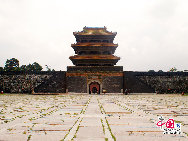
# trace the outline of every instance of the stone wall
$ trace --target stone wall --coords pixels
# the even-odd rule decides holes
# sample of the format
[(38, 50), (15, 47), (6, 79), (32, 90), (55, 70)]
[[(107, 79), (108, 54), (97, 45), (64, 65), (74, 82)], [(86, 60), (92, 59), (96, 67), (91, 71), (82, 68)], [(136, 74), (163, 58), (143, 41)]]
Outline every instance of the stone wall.
[[(36, 91), (34, 92), (65, 92), (66, 76), (66, 72), (25, 72), (0, 72), (0, 90), (2, 90), (6, 93), (31, 93), (32, 89)], [(58, 76), (59, 78), (63, 78), (61, 82), (57, 81), (60, 79), (55, 79), (53, 78)], [(57, 84), (59, 85), (56, 85)], [(46, 90), (48, 91), (45, 91)]]
[(102, 84), (103, 90), (104, 88), (107, 92), (108, 93), (121, 93), (121, 91), (123, 88), (123, 77), (121, 76), (103, 76), (102, 79)]
[(99, 83), (100, 87), (100, 93), (102, 93), (102, 89), (106, 90), (107, 93), (121, 93), (121, 91), (123, 88), (123, 73), (121, 72), (67, 72), (67, 88), (68, 92), (77, 93), (89, 93), (89, 86), (92, 82), (96, 82)]
[(59, 71), (59, 73), (57, 70), (56, 72), (52, 72), (52, 76), (47, 80), (41, 83), (39, 86), (35, 87), (35, 92), (41, 93), (45, 92), (43, 93), (65, 93), (66, 91), (66, 72)]
[(159, 93), (175, 93), (188, 92), (188, 73), (186, 72), (130, 72), (126, 71), (128, 72), (124, 72), (124, 89), (131, 89), (132, 92), (137, 93), (153, 93), (157, 91)]
[(127, 71), (123, 72), (102, 72), (84, 73), (86, 72), (78, 73), (72, 73), (72, 75), (66, 75), (70, 73), (62, 71), (48, 72), (43, 71), (41, 72), (26, 72), (28, 73), (20, 72), (0, 72), (0, 90), (2, 90), (6, 93), (31, 93), (32, 89), (37, 93), (65, 93), (67, 88), (68, 92), (84, 93), (88, 93), (88, 82), (91, 82), (93, 80), (97, 80), (100, 82), (103, 89), (107, 90), (107, 93), (120, 93), (122, 89), (129, 89), (133, 93), (153, 93), (157, 91), (160, 93), (179, 93), (184, 92), (188, 93), (188, 72), (133, 72)]
[(123, 69), (123, 66), (101, 66), (103, 67), (99, 66), (68, 66), (67, 68), (67, 72), (119, 72), (121, 71), (122, 73)]
[(137, 75), (136, 77), (144, 83), (148, 85), (152, 88), (159, 93), (180, 93), (184, 92), (188, 93), (188, 73), (185, 72), (179, 73), (174, 72), (176, 73), (170, 72), (172, 73), (168, 72), (170, 73), (150, 73), (143, 75)]
[(135, 72), (125, 71), (123, 77), (123, 82), (124, 92), (126, 88), (127, 90), (128, 88), (129, 92), (134, 93), (151, 93), (155, 92), (155, 90), (145, 83), (141, 81), (136, 77), (137, 75), (137, 73)]
[(87, 77), (83, 76), (67, 76), (67, 88), (68, 92), (77, 93), (87, 93)]

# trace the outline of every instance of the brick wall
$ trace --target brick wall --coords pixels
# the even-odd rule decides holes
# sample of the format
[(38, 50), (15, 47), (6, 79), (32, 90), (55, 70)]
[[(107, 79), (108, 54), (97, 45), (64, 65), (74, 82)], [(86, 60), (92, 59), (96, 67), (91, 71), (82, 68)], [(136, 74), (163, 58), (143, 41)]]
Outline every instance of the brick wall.
[(165, 75), (161, 75), (157, 74), (153, 75), (144, 75), (146, 76), (140, 75), (136, 76), (137, 78), (143, 82), (148, 85), (152, 88), (159, 93), (177, 93), (188, 92), (188, 75), (187, 75), (184, 73), (178, 75), (174, 73), (175, 74), (171, 73), (172, 74)]
[(107, 93), (121, 93), (121, 89), (123, 89), (123, 77), (121, 76), (103, 76), (102, 79), (102, 85), (103, 89), (107, 90)]
[(131, 72), (125, 71), (124, 74), (124, 89), (131, 89), (132, 92), (137, 93), (152, 93), (157, 91), (160, 93), (181, 93), (182, 91), (187, 92), (188, 92), (188, 73), (186, 72)]
[(67, 76), (67, 86), (68, 92), (79, 93), (87, 93), (87, 77), (83, 76)]
[(101, 84), (103, 89), (107, 89), (107, 93), (120, 93), (122, 88), (124, 90), (129, 89), (134, 93), (152, 93), (156, 91), (156, 90), (160, 93), (170, 93), (175, 92), (179, 93), (183, 91), (188, 93), (188, 72), (130, 72), (126, 71), (122, 73), (123, 72), (104, 72), (96, 73), (98, 72), (92, 73), (69, 73), (72, 75), (67, 75), (68, 73), (64, 71), (60, 71), (50, 72), (43, 71), (41, 72), (26, 72), (28, 73), (20, 72), (0, 72), (0, 90), (2, 90), (6, 93), (31, 93), (32, 88), (37, 93), (65, 93), (67, 88), (69, 92), (84, 93), (88, 93), (88, 82), (91, 82), (92, 79), (97, 79)]
[[(31, 93), (32, 89), (34, 89), (36, 93), (37, 92), (65, 92), (66, 80), (66, 72), (25, 72), (0, 72), (0, 90), (2, 90), (6, 93)], [(61, 80), (57, 79), (58, 78), (61, 78)], [(56, 78), (55, 80), (54, 77), (56, 77)]]

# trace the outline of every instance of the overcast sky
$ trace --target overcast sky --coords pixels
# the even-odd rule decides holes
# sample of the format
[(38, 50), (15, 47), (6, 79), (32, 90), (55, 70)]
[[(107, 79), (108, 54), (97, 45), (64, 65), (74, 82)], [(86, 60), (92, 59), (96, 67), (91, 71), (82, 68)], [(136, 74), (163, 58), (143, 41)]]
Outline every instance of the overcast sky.
[(14, 57), (20, 61), (20, 65), (37, 62), (45, 68), (45, 64), (56, 70), (66, 70), (67, 66), (73, 65), (68, 56), (74, 55), (74, 51), (71, 47), (71, 43), (76, 43), (73, 31), (82, 31), (84, 26), (94, 27), (98, 27), (106, 26), (109, 31), (117, 32), (117, 33), (114, 43), (118, 43), (119, 46), (116, 50), (115, 55), (121, 57), (121, 59), (117, 65), (124, 66), (124, 71), (136, 71), (161, 70), (168, 71), (170, 68), (175, 67), (179, 70), (183, 70), (188, 69), (188, 0), (0, 0), (0, 66), (4, 67), (6, 60)]

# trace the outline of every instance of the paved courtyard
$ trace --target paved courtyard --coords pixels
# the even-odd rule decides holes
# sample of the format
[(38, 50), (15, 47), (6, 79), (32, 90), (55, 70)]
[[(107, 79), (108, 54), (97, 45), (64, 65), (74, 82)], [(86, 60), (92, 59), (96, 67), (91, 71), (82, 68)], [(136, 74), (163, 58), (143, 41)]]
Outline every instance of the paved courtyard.
[[(13, 95), (0, 95), (0, 141), (43, 141), (41, 140), (48, 141), (72, 140), (79, 141), (108, 141), (115, 140), (119, 141), (150, 140), (154, 141), (163, 140), (167, 141), (182, 140), (180, 141), (188, 140), (188, 96), (174, 95), (46, 95), (48, 96), (40, 95)], [(176, 123), (181, 123), (181, 134), (163, 134), (163, 131), (156, 125), (159, 120), (158, 116), (162, 116), (165, 120), (163, 122), (167, 121), (169, 118), (173, 118)]]

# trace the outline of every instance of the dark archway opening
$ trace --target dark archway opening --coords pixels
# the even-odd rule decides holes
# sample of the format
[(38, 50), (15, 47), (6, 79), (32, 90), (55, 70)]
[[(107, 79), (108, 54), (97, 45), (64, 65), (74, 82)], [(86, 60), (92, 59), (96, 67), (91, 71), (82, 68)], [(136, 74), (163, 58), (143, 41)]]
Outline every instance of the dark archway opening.
[(100, 94), (100, 84), (97, 82), (93, 82), (89, 84), (89, 94)]

